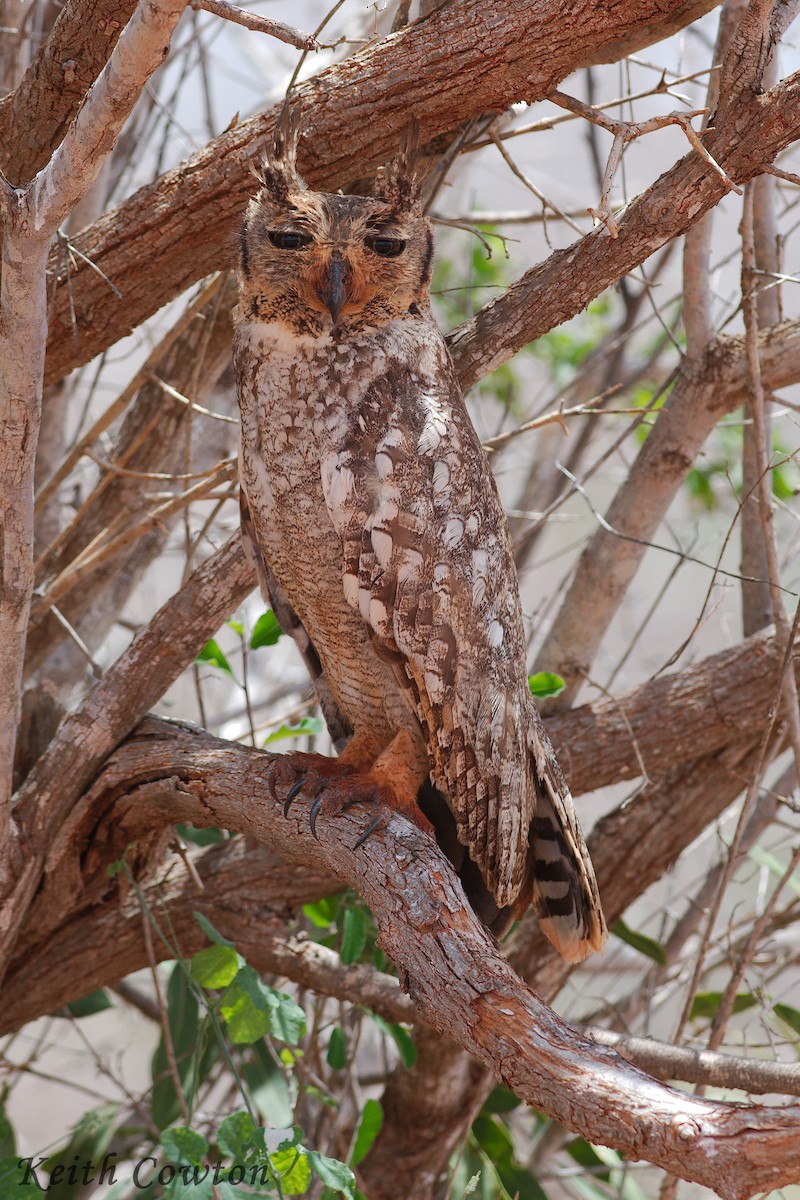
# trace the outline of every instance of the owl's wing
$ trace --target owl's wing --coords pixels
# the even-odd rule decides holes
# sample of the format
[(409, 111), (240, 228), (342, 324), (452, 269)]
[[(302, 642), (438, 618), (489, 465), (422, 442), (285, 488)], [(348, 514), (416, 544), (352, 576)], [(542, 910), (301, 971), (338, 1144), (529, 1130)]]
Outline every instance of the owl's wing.
[(432, 780), (447, 796), (459, 834), (499, 905), (524, 910), (533, 899), (544, 930), (565, 956), (576, 961), (603, 944), (605, 929), (594, 876), (569, 793), (529, 693), (518, 585), (504, 514), (491, 470), (468, 416), (445, 345), (436, 330), (413, 364), (388, 358), (383, 372), (372, 380), (359, 403), (340, 408), (325, 424), (330, 436), (322, 462), (323, 489), (329, 513), (343, 544), (343, 587), (349, 603), (360, 611), (378, 651), (392, 662), (400, 684), (409, 690), (428, 743)]

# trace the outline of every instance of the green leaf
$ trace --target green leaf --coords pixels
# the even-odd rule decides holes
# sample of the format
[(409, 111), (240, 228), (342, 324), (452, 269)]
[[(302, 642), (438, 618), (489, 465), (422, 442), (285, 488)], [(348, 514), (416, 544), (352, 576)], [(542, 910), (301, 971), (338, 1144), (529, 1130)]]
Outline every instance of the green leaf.
[(656, 940), (638, 931), (632, 929), (620, 918), (611, 928), (612, 934), (653, 961), (661, 965), (665, 965), (667, 960), (665, 948)]
[(252, 632), (250, 640), (250, 648), (254, 650), (262, 647), (275, 645), (283, 634), (283, 632), (273, 611), (268, 609), (258, 618)]
[(160, 1143), (170, 1161), (177, 1165), (187, 1164), (192, 1165), (200, 1165), (203, 1159), (209, 1153), (209, 1145), (205, 1137), (197, 1131), (187, 1127), (177, 1126), (163, 1131)]
[(66, 1006), (73, 1017), (80, 1018), (85, 1017), (114, 1007), (113, 1002), (104, 989), (99, 989), (82, 998), (71, 1002)]
[(331, 1032), (327, 1052), (326, 1059), (329, 1066), (334, 1070), (343, 1070), (347, 1064), (346, 1041), (346, 1035), (341, 1027), (335, 1026)]
[[(184, 1095), (188, 1097), (194, 1085), (194, 1053), (198, 1041), (199, 1023), (198, 1003), (180, 963), (174, 963), (167, 987), (167, 1017), (178, 1073)], [(163, 1033), (152, 1059), (151, 1070), (154, 1085), (151, 1096), (151, 1114), (154, 1122), (159, 1129), (169, 1126), (179, 1117), (181, 1108), (168, 1063)]]
[(272, 988), (262, 982), (253, 968), (246, 965), (239, 969), (235, 978), (222, 996), (220, 1010), (227, 1024), (233, 1044), (250, 1044), (267, 1033), (290, 1044), (295, 1044), (305, 1031), (305, 1014), (291, 997)]
[(307, 1151), (308, 1160), (313, 1171), (325, 1186), (344, 1196), (349, 1200), (353, 1200), (355, 1184), (355, 1177), (349, 1167), (335, 1159), (329, 1158), (316, 1151)]
[(234, 948), (234, 943), (219, 934), (208, 919), (201, 913), (195, 910), (193, 914), (198, 924), (210, 941), (216, 944), (230, 948)]
[(496, 1168), (503, 1163), (512, 1164), (514, 1150), (512, 1138), (506, 1126), (499, 1120), (491, 1116), (479, 1114), (473, 1123), (471, 1132), (482, 1149)]
[(221, 829), (213, 827), (199, 828), (189, 825), (177, 824), (176, 829), (183, 841), (203, 847), (213, 844), (218, 844), (224, 840), (224, 835)]
[(244, 626), (238, 619), (229, 619), (226, 623), (238, 636), (242, 637), (244, 633)]
[(222, 1121), (217, 1132), (215, 1140), (220, 1150), (234, 1162), (243, 1162), (257, 1147), (255, 1140), (256, 1127), (249, 1113), (242, 1111), (230, 1115)]
[(211, 638), (206, 644), (200, 652), (195, 661), (198, 663), (206, 663), (227, 674), (230, 678), (235, 679), (235, 675), (227, 658), (215, 639)]
[(416, 1046), (411, 1035), (405, 1027), (397, 1023), (390, 1023), (385, 1021), (373, 1012), (373, 1019), (380, 1029), (394, 1041), (400, 1054), (401, 1060), (406, 1068), (410, 1069), (415, 1065), (417, 1058), (417, 1051)]
[(307, 735), (317, 735), (323, 732), (325, 728), (325, 721), (319, 717), (305, 717), (297, 725), (288, 725), (284, 723), (266, 738), (262, 745), (266, 746), (281, 740), (289, 739)]
[(223, 945), (213, 945), (200, 951), (192, 957), (190, 969), (191, 977), (195, 983), (204, 988), (223, 988), (232, 982), (243, 963), (241, 957), (233, 948)]
[(533, 674), (528, 677), (528, 683), (531, 694), (535, 697), (540, 698), (557, 695), (565, 689), (565, 681), (560, 675), (545, 671)]
[(311, 1181), (311, 1169), (307, 1154), (298, 1147), (294, 1146), (273, 1152), (271, 1156), (271, 1164), (275, 1173), (279, 1176), (282, 1190), (287, 1195), (301, 1195), (306, 1192)]
[(8, 1157), (12, 1157), (16, 1151), (15, 1138), (13, 1128), (7, 1116), (4, 1106), (0, 1106), (0, 1159), (4, 1159)]
[(774, 1013), (787, 1025), (796, 1033), (800, 1036), (800, 1011), (783, 1003), (776, 1003), (773, 1008)]
[(251, 1045), (270, 1033), (271, 1026), (270, 1015), (256, 1004), (241, 989), (235, 981), (223, 994), (220, 1006), (220, 1012), (226, 1023), (228, 1035), (234, 1045)]
[(303, 912), (312, 922), (316, 927), (327, 929), (336, 919), (340, 905), (340, 896), (334, 895), (315, 902), (303, 905)]
[(18, 1200), (29, 1193), (32, 1198), (42, 1194), (28, 1168), (33, 1168), (36, 1172), (36, 1176), (42, 1188), (46, 1189), (48, 1176), (43, 1167), (37, 1169), (38, 1156), (33, 1156), (30, 1165), (26, 1159), (20, 1159), (15, 1155), (0, 1160), (0, 1200)]
[(351, 965), (359, 959), (366, 945), (368, 918), (364, 910), (358, 907), (349, 907), (344, 911), (342, 925), (342, 941), (340, 955), (342, 963), (346, 965)]
[(576, 1163), (590, 1171), (594, 1177), (606, 1182), (610, 1182), (610, 1171), (604, 1169), (605, 1163), (591, 1143), (581, 1138), (577, 1138), (568, 1142), (565, 1148), (567, 1153)]
[(352, 1152), (349, 1161), (350, 1167), (355, 1167), (360, 1163), (370, 1150), (382, 1127), (384, 1118), (382, 1106), (377, 1100), (368, 1099), (365, 1103), (358, 1125)]
[(417, 1061), (417, 1048), (410, 1033), (402, 1025), (395, 1023), (388, 1024), (388, 1030), (396, 1045), (400, 1054), (401, 1060), (407, 1069), (411, 1069)]
[(547, 1195), (535, 1177), (526, 1169), (516, 1164), (501, 1166), (497, 1171), (498, 1176), (507, 1195), (514, 1200), (547, 1200)]
[[(782, 863), (776, 856), (757, 845), (750, 848), (749, 855), (757, 864), (765, 867), (777, 878), (782, 878), (786, 871), (787, 864)], [(786, 886), (796, 895), (800, 897), (800, 878), (794, 873), (786, 882)]]
[(251, 1101), (254, 1107), (270, 1126), (281, 1129), (291, 1124), (293, 1109), (288, 1085), (284, 1073), (263, 1041), (257, 1041), (250, 1049), (247, 1062), (242, 1066), (241, 1071), (247, 1085)]
[[(708, 991), (710, 992), (699, 993), (695, 996), (690, 1013), (690, 1020), (705, 1019), (710, 1019), (714, 1017), (719, 1009), (722, 998), (722, 993), (718, 991)], [(738, 993), (735, 998), (733, 1008), (733, 1013), (739, 1013), (757, 1004), (757, 997), (750, 993)]]

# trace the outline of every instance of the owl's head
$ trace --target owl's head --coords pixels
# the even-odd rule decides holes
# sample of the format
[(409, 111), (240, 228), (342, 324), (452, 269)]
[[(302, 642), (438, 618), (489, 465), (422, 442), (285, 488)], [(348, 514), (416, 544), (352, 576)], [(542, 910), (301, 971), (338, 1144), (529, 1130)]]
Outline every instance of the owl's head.
[(248, 207), (241, 235), (240, 279), (242, 317), (285, 324), (295, 333), (318, 335), (334, 330), (343, 334), (381, 325), (409, 313), (416, 314), (427, 307), (433, 247), (432, 229), (421, 204), (417, 165), (417, 128), (410, 129), (397, 159), (381, 174), (371, 196), (348, 196), (310, 191), (296, 170), (297, 113), (286, 109), (277, 127), (273, 147), (260, 172), (261, 188)]

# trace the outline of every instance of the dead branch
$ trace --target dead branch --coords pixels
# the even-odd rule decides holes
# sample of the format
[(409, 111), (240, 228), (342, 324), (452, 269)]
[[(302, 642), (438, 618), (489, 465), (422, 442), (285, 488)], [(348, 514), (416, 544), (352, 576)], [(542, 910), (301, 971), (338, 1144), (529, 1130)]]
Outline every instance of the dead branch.
[(256, 32), (260, 32), (299, 49), (310, 51), (319, 49), (319, 44), (314, 37), (285, 24), (246, 10), (225, 0), (190, 0), (190, 6), (196, 10), (203, 10)]

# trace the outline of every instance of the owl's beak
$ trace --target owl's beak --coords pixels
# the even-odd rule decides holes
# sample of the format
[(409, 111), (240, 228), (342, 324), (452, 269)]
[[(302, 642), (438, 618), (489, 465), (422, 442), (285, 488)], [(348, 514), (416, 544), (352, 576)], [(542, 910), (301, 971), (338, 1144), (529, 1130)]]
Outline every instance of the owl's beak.
[(331, 257), (320, 298), (328, 309), (335, 325), (347, 298), (347, 288), (348, 276), (346, 264), (339, 254), (333, 253)]

